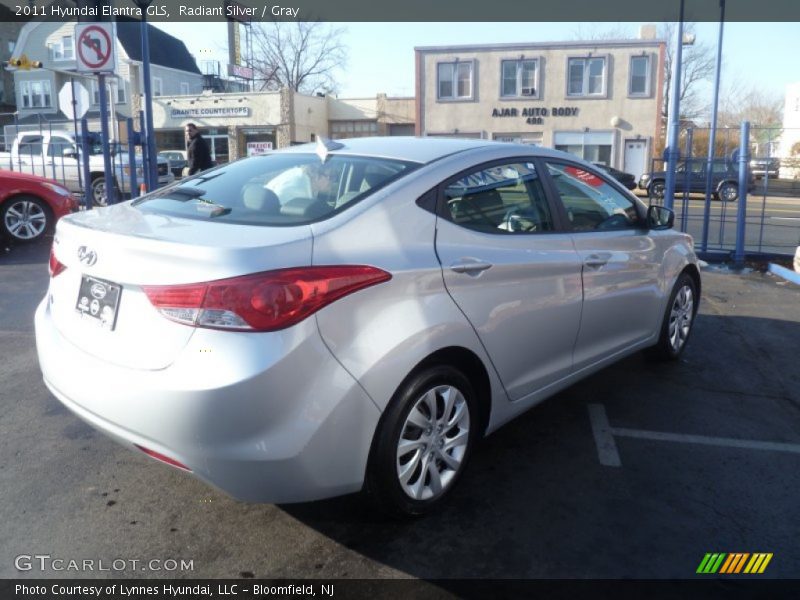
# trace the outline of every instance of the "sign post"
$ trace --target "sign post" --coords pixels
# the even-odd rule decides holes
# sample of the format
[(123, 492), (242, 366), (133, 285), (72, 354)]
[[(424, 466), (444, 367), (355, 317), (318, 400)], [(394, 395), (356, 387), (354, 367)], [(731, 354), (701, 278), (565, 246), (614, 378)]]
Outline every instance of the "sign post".
[[(98, 81), (100, 108), (101, 133), (103, 141), (104, 169), (104, 187), (108, 206), (116, 202), (115, 187), (110, 155), (106, 84), (106, 75), (116, 71), (115, 37), (114, 23), (98, 22), (77, 24), (75, 29), (77, 68), (79, 72), (96, 73)], [(87, 181), (85, 185), (85, 194), (93, 194), (91, 182)], [(84, 160), (89, 160), (87, 155)]]

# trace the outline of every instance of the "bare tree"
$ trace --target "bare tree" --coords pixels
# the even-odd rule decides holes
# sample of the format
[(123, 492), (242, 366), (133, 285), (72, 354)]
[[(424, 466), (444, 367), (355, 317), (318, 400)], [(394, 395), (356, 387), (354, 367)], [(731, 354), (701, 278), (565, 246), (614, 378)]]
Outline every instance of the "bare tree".
[(319, 22), (281, 22), (276, 21), (261, 24), (253, 30), (254, 56), (253, 62), (256, 84), (262, 90), (273, 90), (286, 87), (296, 91), (309, 94), (320, 93), (331, 93), (337, 91), (336, 72), (345, 66), (347, 59), (347, 49), (342, 40), (344, 31)]
[[(696, 42), (691, 45), (685, 45), (683, 50), (680, 95), (680, 105), (681, 119), (695, 119), (708, 111), (710, 104), (707, 98), (703, 94), (700, 83), (711, 78), (714, 72), (716, 56), (714, 48), (706, 43)], [(664, 77), (664, 94), (662, 100), (662, 117), (665, 122), (668, 117), (670, 106), (669, 98), (672, 80), (677, 23), (663, 23), (659, 30), (659, 37), (665, 40), (666, 44), (665, 70)], [(694, 23), (684, 23), (684, 34), (694, 35)]]

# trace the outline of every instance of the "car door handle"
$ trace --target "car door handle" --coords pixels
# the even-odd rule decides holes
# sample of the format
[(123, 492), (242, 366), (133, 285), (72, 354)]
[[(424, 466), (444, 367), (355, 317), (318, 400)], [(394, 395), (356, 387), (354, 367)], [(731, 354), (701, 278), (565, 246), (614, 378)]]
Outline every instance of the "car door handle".
[(589, 268), (598, 269), (606, 265), (611, 257), (611, 253), (598, 253), (589, 255), (584, 261), (584, 265)]
[(451, 264), (450, 269), (457, 273), (466, 273), (472, 275), (476, 275), (492, 267), (492, 264), (475, 259), (462, 259), (461, 261)]

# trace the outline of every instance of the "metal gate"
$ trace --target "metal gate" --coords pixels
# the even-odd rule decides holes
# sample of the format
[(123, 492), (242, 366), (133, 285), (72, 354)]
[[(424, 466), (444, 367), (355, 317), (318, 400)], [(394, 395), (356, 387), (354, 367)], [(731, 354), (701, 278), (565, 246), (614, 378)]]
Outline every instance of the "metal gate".
[[(749, 128), (749, 140), (742, 147), (741, 128), (718, 128), (714, 156), (711, 162), (711, 196), (707, 198), (705, 192), (708, 167), (709, 128), (686, 128), (681, 133), (681, 155), (676, 172), (674, 206), (677, 228), (692, 235), (697, 249), (703, 254), (713, 257), (731, 255), (737, 250), (737, 238), (744, 253), (750, 255), (792, 255), (800, 242), (800, 130)], [(652, 161), (647, 193), (650, 203), (664, 204), (662, 183), (666, 169), (665, 161), (659, 158)], [(740, 153), (744, 150), (747, 163), (745, 189), (740, 189), (739, 180)], [(740, 215), (739, 205), (745, 200), (744, 215)]]

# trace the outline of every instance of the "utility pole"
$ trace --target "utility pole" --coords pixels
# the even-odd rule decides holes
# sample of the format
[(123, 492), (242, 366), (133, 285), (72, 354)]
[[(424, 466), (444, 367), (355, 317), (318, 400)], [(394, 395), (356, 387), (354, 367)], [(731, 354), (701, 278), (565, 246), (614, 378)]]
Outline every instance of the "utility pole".
[(673, 80), (671, 86), (672, 95), (668, 121), (668, 142), (666, 150), (666, 158), (667, 162), (665, 186), (664, 206), (670, 209), (674, 207), (675, 177), (679, 153), (678, 143), (680, 120), (680, 93), (682, 66), (683, 31), (684, 19), (684, 8), (685, 0), (680, 0), (680, 11), (674, 60), (673, 65)]
[(149, 192), (155, 190), (158, 186), (157, 160), (152, 105), (152, 84), (150, 70), (149, 39), (149, 27), (147, 23), (147, 10), (153, 0), (133, 0), (134, 4), (142, 10), (141, 32), (142, 60), (144, 91), (144, 104), (147, 151), (148, 162), (145, 171), (148, 175), (145, 180)]

